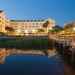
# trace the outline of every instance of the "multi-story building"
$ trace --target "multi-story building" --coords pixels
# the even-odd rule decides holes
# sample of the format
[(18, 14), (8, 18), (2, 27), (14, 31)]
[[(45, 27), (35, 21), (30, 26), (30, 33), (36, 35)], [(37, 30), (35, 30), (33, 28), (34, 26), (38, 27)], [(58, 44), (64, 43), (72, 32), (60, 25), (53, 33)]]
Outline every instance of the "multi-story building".
[(16, 32), (19, 33), (30, 33), (38, 31), (37, 30), (37, 29), (41, 29), (42, 27), (43, 21), (41, 20), (37, 21), (39, 20), (10, 20), (10, 24), (12, 28), (13, 27)]
[[(14, 31), (15, 30), (17, 34), (19, 33), (23, 34), (21, 33), (35, 33), (39, 30), (37, 29), (45, 29), (46, 31), (44, 32), (48, 32), (49, 29), (52, 29), (53, 26), (55, 26), (55, 21), (51, 20), (53, 19), (49, 19), (47, 20), (10, 20), (10, 24), (12, 28), (13, 26)], [(44, 26), (43, 28), (43, 24), (47, 21), (49, 21), (49, 23), (47, 27), (45, 28)]]
[(2, 10), (0, 10), (0, 32), (5, 32), (5, 26), (9, 24), (9, 21), (6, 17), (6, 15), (4, 11)]
[[(5, 30), (5, 27), (8, 27), (6, 26), (11, 27), (14, 29), (15, 35), (19, 34), (19, 35), (27, 33), (35, 33), (39, 30), (37, 29), (44, 29), (46, 33), (47, 31), (48, 33), (48, 30), (53, 28), (55, 25), (55, 21), (51, 19), (48, 19), (44, 20), (46, 19), (36, 20), (11, 20), (7, 19), (5, 14), (4, 11), (0, 11), (0, 32), (5, 32), (8, 30)], [(45, 22), (46, 23), (47, 22), (48, 20), (48, 24), (47, 27), (45, 27), (43, 26)]]

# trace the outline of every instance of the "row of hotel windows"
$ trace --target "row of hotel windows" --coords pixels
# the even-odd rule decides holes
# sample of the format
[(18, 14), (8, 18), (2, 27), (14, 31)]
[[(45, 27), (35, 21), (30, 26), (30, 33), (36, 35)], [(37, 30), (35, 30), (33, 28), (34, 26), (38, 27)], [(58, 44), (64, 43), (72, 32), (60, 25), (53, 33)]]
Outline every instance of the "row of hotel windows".
[(44, 19), (38, 20), (34, 19), (36, 20), (11, 20), (9, 21), (16, 22), (41, 22), (46, 21)]
[(11, 26), (14, 27), (43, 27), (41, 26)]
[(16, 25), (20, 25), (18, 24), (23, 25), (43, 25), (43, 23), (27, 23), (29, 22), (25, 23), (27, 22), (23, 23), (18, 23), (20, 22), (16, 23), (12, 23), (12, 22), (9, 24)]

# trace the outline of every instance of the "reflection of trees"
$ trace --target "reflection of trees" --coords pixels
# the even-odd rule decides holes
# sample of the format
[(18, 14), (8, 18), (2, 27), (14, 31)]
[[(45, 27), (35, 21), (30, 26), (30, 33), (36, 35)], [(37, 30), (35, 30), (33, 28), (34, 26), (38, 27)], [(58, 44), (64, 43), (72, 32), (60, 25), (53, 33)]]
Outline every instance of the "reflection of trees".
[(49, 24), (49, 21), (47, 21), (43, 24), (43, 28), (45, 28), (46, 32)]

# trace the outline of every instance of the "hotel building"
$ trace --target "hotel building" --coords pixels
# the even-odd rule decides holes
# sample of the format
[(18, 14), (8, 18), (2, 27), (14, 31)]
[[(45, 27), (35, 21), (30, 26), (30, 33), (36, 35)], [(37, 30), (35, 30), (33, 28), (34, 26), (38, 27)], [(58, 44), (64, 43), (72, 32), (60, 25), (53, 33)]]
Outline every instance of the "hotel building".
[[(15, 35), (22, 35), (20, 34), (24, 35), (26, 33), (35, 33), (39, 30), (37, 29), (41, 29), (45, 30), (46, 33), (48, 33), (48, 30), (53, 28), (55, 25), (55, 21), (51, 19), (49, 19), (43, 20), (45, 19), (37, 20), (11, 20), (7, 19), (5, 14), (4, 11), (0, 11), (0, 32), (7, 32), (7, 30), (5, 30), (5, 27), (8, 27), (6, 26), (11, 27), (14, 29)], [(48, 20), (48, 24), (47, 27), (44, 27), (43, 24), (47, 22)]]
[(7, 18), (5, 14), (6, 13), (1, 10), (0, 11), (0, 32), (5, 32), (5, 26), (8, 25), (9, 25), (9, 20)]

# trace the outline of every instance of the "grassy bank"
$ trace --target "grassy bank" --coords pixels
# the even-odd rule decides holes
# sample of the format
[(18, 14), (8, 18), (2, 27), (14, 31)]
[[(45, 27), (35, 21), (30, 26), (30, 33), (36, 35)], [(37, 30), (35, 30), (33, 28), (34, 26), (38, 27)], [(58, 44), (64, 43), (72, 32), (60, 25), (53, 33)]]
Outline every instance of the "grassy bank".
[(26, 38), (21, 38), (7, 39), (0, 39), (0, 47), (3, 48), (11, 48), (24, 49), (32, 49), (39, 50), (37, 49), (42, 50), (47, 50), (48, 48), (48, 39), (47, 38), (43, 38), (42, 40), (42, 38), (38, 39), (37, 37), (33, 38), (28, 38), (30, 39)]

